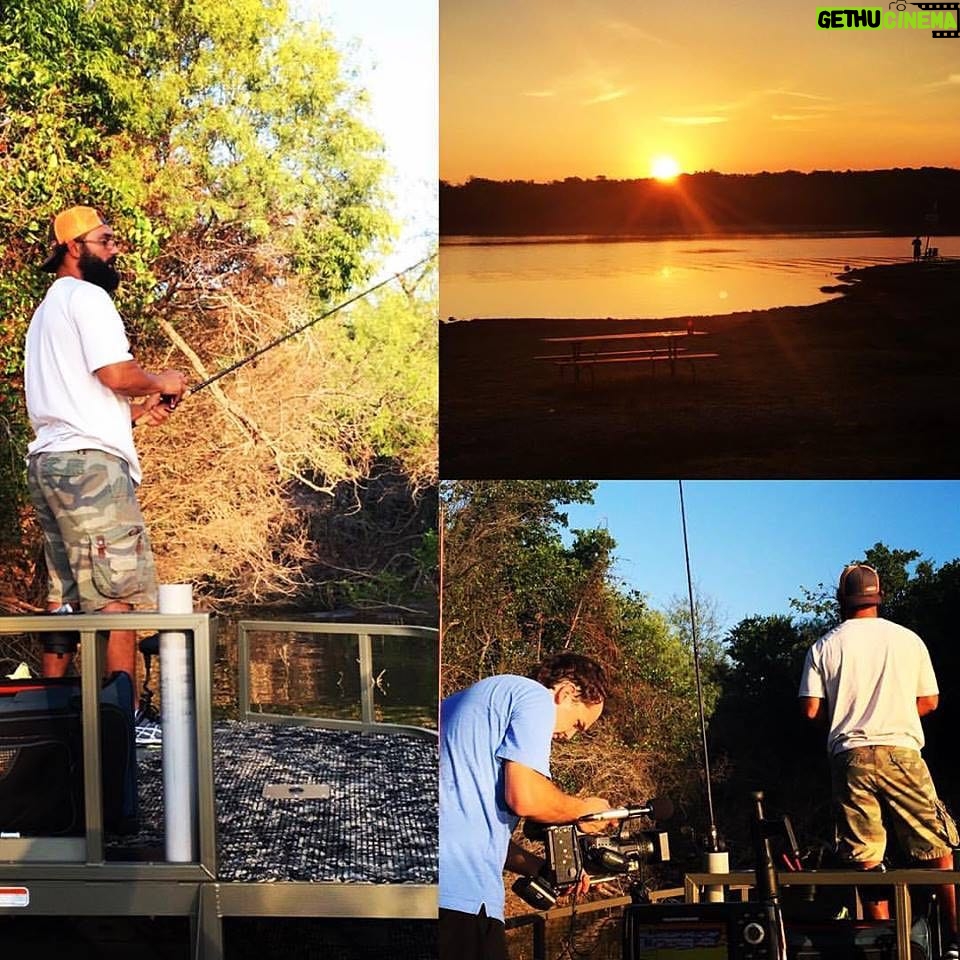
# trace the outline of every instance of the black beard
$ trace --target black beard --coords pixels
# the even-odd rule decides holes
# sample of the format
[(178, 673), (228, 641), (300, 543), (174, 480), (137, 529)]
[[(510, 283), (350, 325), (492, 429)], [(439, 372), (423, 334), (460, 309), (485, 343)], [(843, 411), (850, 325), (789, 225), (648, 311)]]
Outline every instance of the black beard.
[(112, 295), (119, 285), (120, 277), (114, 266), (115, 258), (108, 262), (104, 261), (84, 250), (78, 260), (78, 267), (84, 280), (100, 287)]

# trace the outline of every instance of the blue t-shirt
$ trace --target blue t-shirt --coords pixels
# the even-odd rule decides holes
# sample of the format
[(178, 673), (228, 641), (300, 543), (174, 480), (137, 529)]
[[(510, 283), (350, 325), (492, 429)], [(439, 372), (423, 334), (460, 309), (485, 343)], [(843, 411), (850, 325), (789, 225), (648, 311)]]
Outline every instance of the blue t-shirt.
[(505, 895), (502, 874), (510, 839), (518, 818), (507, 806), (504, 797), (503, 760), (516, 761), (549, 777), (549, 758), (556, 713), (552, 692), (535, 681), (518, 676), (504, 675), (487, 678), (445, 699), (440, 706), (440, 821), (439, 906), (476, 915), (484, 904), (488, 916), (503, 920)]

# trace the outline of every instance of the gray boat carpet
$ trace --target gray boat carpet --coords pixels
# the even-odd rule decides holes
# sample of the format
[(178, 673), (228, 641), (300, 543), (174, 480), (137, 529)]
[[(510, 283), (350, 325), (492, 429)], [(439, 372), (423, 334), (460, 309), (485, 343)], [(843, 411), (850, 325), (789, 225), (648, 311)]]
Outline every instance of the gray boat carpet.
[[(437, 743), (401, 734), (367, 734), (295, 726), (219, 721), (214, 723), (214, 783), (217, 817), (218, 880), (258, 882), (284, 881), (436, 884), (438, 874)], [(124, 839), (108, 837), (108, 856), (123, 858), (140, 848), (163, 847), (162, 749), (138, 750), (140, 833)], [(265, 784), (329, 784), (330, 796), (324, 799), (264, 798)]]

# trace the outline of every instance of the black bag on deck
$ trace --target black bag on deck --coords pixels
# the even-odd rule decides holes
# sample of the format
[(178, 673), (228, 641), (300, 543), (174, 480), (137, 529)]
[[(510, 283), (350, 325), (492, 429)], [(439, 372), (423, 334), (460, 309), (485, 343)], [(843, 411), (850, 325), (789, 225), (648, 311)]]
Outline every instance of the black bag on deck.
[[(84, 797), (80, 681), (78, 677), (0, 681), (0, 832), (32, 836), (82, 835), (84, 831)], [(134, 833), (138, 828), (136, 765), (132, 683), (127, 673), (117, 672), (104, 682), (100, 696), (101, 751), (104, 824), (107, 833)]]

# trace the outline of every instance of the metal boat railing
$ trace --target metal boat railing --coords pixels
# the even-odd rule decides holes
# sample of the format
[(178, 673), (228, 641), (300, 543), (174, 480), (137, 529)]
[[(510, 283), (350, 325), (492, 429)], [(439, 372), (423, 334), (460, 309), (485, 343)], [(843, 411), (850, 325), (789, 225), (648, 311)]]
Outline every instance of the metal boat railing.
[[(243, 720), (283, 724), (294, 723), (332, 729), (355, 729), (367, 732), (401, 732), (435, 738), (438, 731), (434, 728), (377, 721), (375, 711), (375, 679), (372, 637), (404, 637), (425, 641), (434, 645), (439, 659), (438, 630), (424, 627), (392, 625), (364, 625), (307, 621), (283, 621), (245, 620), (238, 623), (239, 655), (239, 697), (240, 715)], [(304, 642), (323, 642), (324, 638), (336, 636), (355, 636), (357, 640), (357, 662), (360, 693), (359, 702), (361, 719), (357, 721), (333, 717), (308, 717), (301, 715), (273, 713), (253, 709), (250, 676), (251, 637), (259, 632), (279, 632), (301, 635)]]

